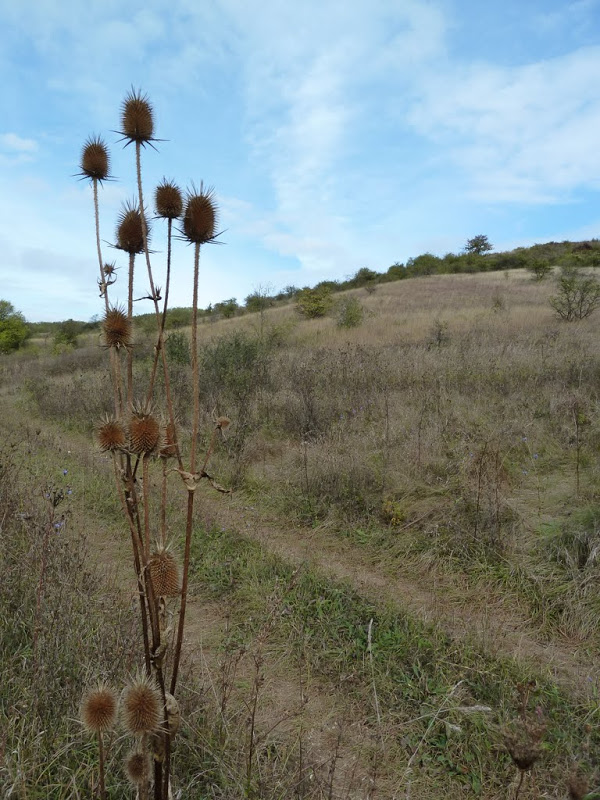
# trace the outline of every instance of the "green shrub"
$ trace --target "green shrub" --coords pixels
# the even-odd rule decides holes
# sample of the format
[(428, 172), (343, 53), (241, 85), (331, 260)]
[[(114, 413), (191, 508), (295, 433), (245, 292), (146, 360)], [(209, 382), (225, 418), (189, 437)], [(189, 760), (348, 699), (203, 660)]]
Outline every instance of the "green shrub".
[(28, 328), (23, 315), (15, 310), (11, 303), (4, 300), (0, 300), (0, 353), (8, 353), (19, 348), (27, 338), (29, 334)]
[(600, 283), (593, 277), (581, 273), (577, 268), (571, 266), (562, 268), (557, 284), (558, 293), (549, 299), (550, 304), (558, 316), (565, 321), (571, 321), (588, 317), (600, 304)]
[(333, 304), (333, 300), (331, 296), (331, 289), (323, 287), (314, 289), (306, 288), (301, 290), (297, 296), (296, 307), (299, 313), (308, 318), (312, 319), (326, 316), (331, 309)]
[(165, 340), (166, 353), (168, 361), (173, 364), (188, 365), (191, 363), (191, 354), (189, 341), (185, 334), (178, 332), (172, 332)]
[(354, 297), (343, 298), (338, 304), (337, 309), (337, 326), (343, 328), (354, 328), (360, 326), (364, 319), (364, 308), (358, 299)]

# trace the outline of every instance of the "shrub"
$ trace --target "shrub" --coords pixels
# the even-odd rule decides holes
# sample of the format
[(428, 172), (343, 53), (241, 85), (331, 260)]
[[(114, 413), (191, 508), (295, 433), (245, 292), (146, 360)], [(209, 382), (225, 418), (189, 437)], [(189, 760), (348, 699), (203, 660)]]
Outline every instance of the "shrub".
[(571, 321), (588, 317), (600, 304), (600, 283), (593, 277), (581, 273), (576, 267), (563, 267), (557, 282), (557, 294), (550, 298), (550, 304), (558, 316), (565, 321)]
[(526, 268), (531, 273), (533, 280), (539, 282), (545, 279), (552, 271), (552, 267), (548, 260), (544, 259), (536, 259)]
[(68, 319), (60, 324), (54, 336), (54, 342), (55, 346), (77, 347), (79, 334), (82, 330), (82, 324), (72, 319)]
[(27, 338), (29, 334), (28, 328), (25, 322), (23, 315), (15, 310), (11, 303), (5, 300), (0, 300), (0, 353), (9, 353), (19, 348)]
[(337, 326), (341, 328), (354, 328), (360, 326), (364, 318), (364, 308), (358, 299), (354, 297), (341, 299), (337, 307)]
[(299, 313), (310, 319), (326, 316), (333, 304), (330, 288), (328, 288), (313, 289), (307, 288), (301, 290), (297, 296), (296, 307)]
[(173, 364), (188, 365), (191, 363), (191, 355), (189, 342), (187, 337), (182, 332), (172, 332), (167, 338), (165, 342), (166, 352), (168, 361)]

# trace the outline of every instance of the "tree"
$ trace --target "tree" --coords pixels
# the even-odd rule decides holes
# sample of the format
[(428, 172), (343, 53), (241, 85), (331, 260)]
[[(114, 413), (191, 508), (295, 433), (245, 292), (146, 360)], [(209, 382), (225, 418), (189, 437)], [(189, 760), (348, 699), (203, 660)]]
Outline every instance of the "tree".
[(493, 246), (489, 241), (487, 236), (483, 235), (478, 235), (468, 240), (464, 249), (466, 253), (470, 254), (481, 255), (492, 250)]
[(307, 287), (298, 292), (296, 307), (299, 313), (311, 319), (325, 316), (329, 311), (333, 304), (333, 300), (331, 296), (331, 290), (326, 287), (311, 289)]
[(78, 337), (85, 325), (72, 319), (68, 319), (60, 324), (54, 336), (54, 344), (59, 346), (61, 345), (69, 347), (77, 347), (78, 341)]
[(23, 315), (15, 310), (12, 304), (5, 300), (0, 300), (0, 353), (9, 353), (19, 348), (29, 335), (29, 331)]
[(593, 277), (583, 274), (576, 268), (569, 266), (562, 268), (561, 273), (557, 281), (557, 295), (550, 298), (550, 304), (560, 318), (566, 321), (572, 321), (576, 319), (583, 319), (590, 315), (600, 304), (600, 283)]

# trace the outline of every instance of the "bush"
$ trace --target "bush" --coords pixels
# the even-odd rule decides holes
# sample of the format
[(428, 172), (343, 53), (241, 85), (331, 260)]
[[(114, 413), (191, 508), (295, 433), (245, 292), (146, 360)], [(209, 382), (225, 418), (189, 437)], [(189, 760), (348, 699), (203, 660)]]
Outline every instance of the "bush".
[(337, 307), (337, 326), (341, 328), (354, 328), (359, 326), (364, 320), (364, 308), (358, 299), (354, 297), (349, 297), (340, 301)]
[(9, 353), (19, 348), (27, 338), (29, 334), (28, 328), (22, 314), (16, 311), (10, 302), (4, 300), (0, 300), (0, 353)]
[(188, 365), (191, 363), (191, 354), (189, 341), (185, 334), (178, 332), (173, 332), (165, 340), (166, 353), (168, 361), (173, 364)]
[(581, 273), (576, 267), (563, 267), (557, 282), (558, 294), (550, 298), (550, 304), (560, 318), (566, 321), (571, 321), (588, 317), (600, 304), (600, 283), (593, 277)]
[(312, 319), (326, 316), (332, 307), (333, 303), (330, 289), (324, 287), (319, 289), (315, 289), (305, 288), (298, 293), (296, 307), (299, 313), (308, 318)]
[(77, 347), (79, 334), (82, 330), (83, 324), (72, 319), (68, 319), (60, 324), (54, 336), (54, 342), (55, 346)]
[(535, 259), (526, 269), (531, 273), (533, 280), (539, 282), (545, 279), (552, 271), (552, 267), (547, 259)]

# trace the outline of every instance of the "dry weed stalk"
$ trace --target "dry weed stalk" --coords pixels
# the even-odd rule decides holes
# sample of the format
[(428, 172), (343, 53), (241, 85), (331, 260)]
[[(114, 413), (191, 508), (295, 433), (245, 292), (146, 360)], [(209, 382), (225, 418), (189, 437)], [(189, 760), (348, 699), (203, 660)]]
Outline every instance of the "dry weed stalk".
[[(161, 289), (156, 285), (149, 247), (150, 230), (145, 210), (140, 149), (154, 142), (154, 111), (146, 95), (132, 89), (126, 97), (121, 110), (121, 134), (127, 145), (135, 144), (137, 198), (123, 207), (116, 228), (116, 247), (128, 254), (127, 306), (122, 308), (109, 297), (117, 278), (115, 264), (104, 265), (101, 248), (98, 185), (109, 178), (109, 151), (101, 139), (93, 136), (84, 145), (81, 160), (81, 176), (90, 180), (93, 188), (96, 241), (100, 271), (98, 284), (104, 303), (103, 336), (110, 358), (114, 413), (96, 423), (99, 448), (112, 456), (117, 491), (130, 536), (138, 590), (142, 633), (144, 671), (124, 690), (121, 700), (121, 719), (127, 733), (137, 740), (126, 761), (126, 773), (138, 796), (166, 800), (171, 796), (171, 743), (181, 720), (175, 696), (184, 631), (196, 487), (204, 477), (217, 491), (226, 492), (205, 472), (219, 432), (229, 421), (218, 419), (201, 470), (197, 470), (200, 402), (199, 397), (197, 324), (200, 252), (202, 245), (214, 241), (217, 235), (217, 209), (212, 190), (191, 188), (185, 202), (177, 185), (164, 179), (155, 192), (157, 217), (168, 220), (168, 242), (164, 304), (160, 308)], [(182, 217), (182, 237), (194, 246), (192, 340), (192, 388), (194, 399), (189, 466), (185, 466), (179, 443), (164, 342), (171, 270), (172, 224)], [(150, 289), (147, 297), (153, 304), (156, 320), (156, 341), (148, 389), (142, 402), (135, 402), (141, 391), (134, 384), (133, 312), (135, 256), (144, 255)], [(187, 495), (183, 565), (181, 571), (175, 554), (166, 544), (167, 527), (168, 475), (178, 472)], [(172, 654), (170, 632), (165, 623), (167, 602), (179, 599), (177, 630)], [(162, 361), (166, 408), (159, 410), (155, 397), (156, 375)], [(154, 496), (151, 474), (155, 462), (160, 461), (161, 479), (157, 500)], [(104, 798), (104, 750), (101, 729), (97, 729), (100, 750), (101, 794)], [(176, 458), (177, 468), (167, 468), (168, 458)], [(158, 529), (154, 530), (155, 505), (158, 509)]]

